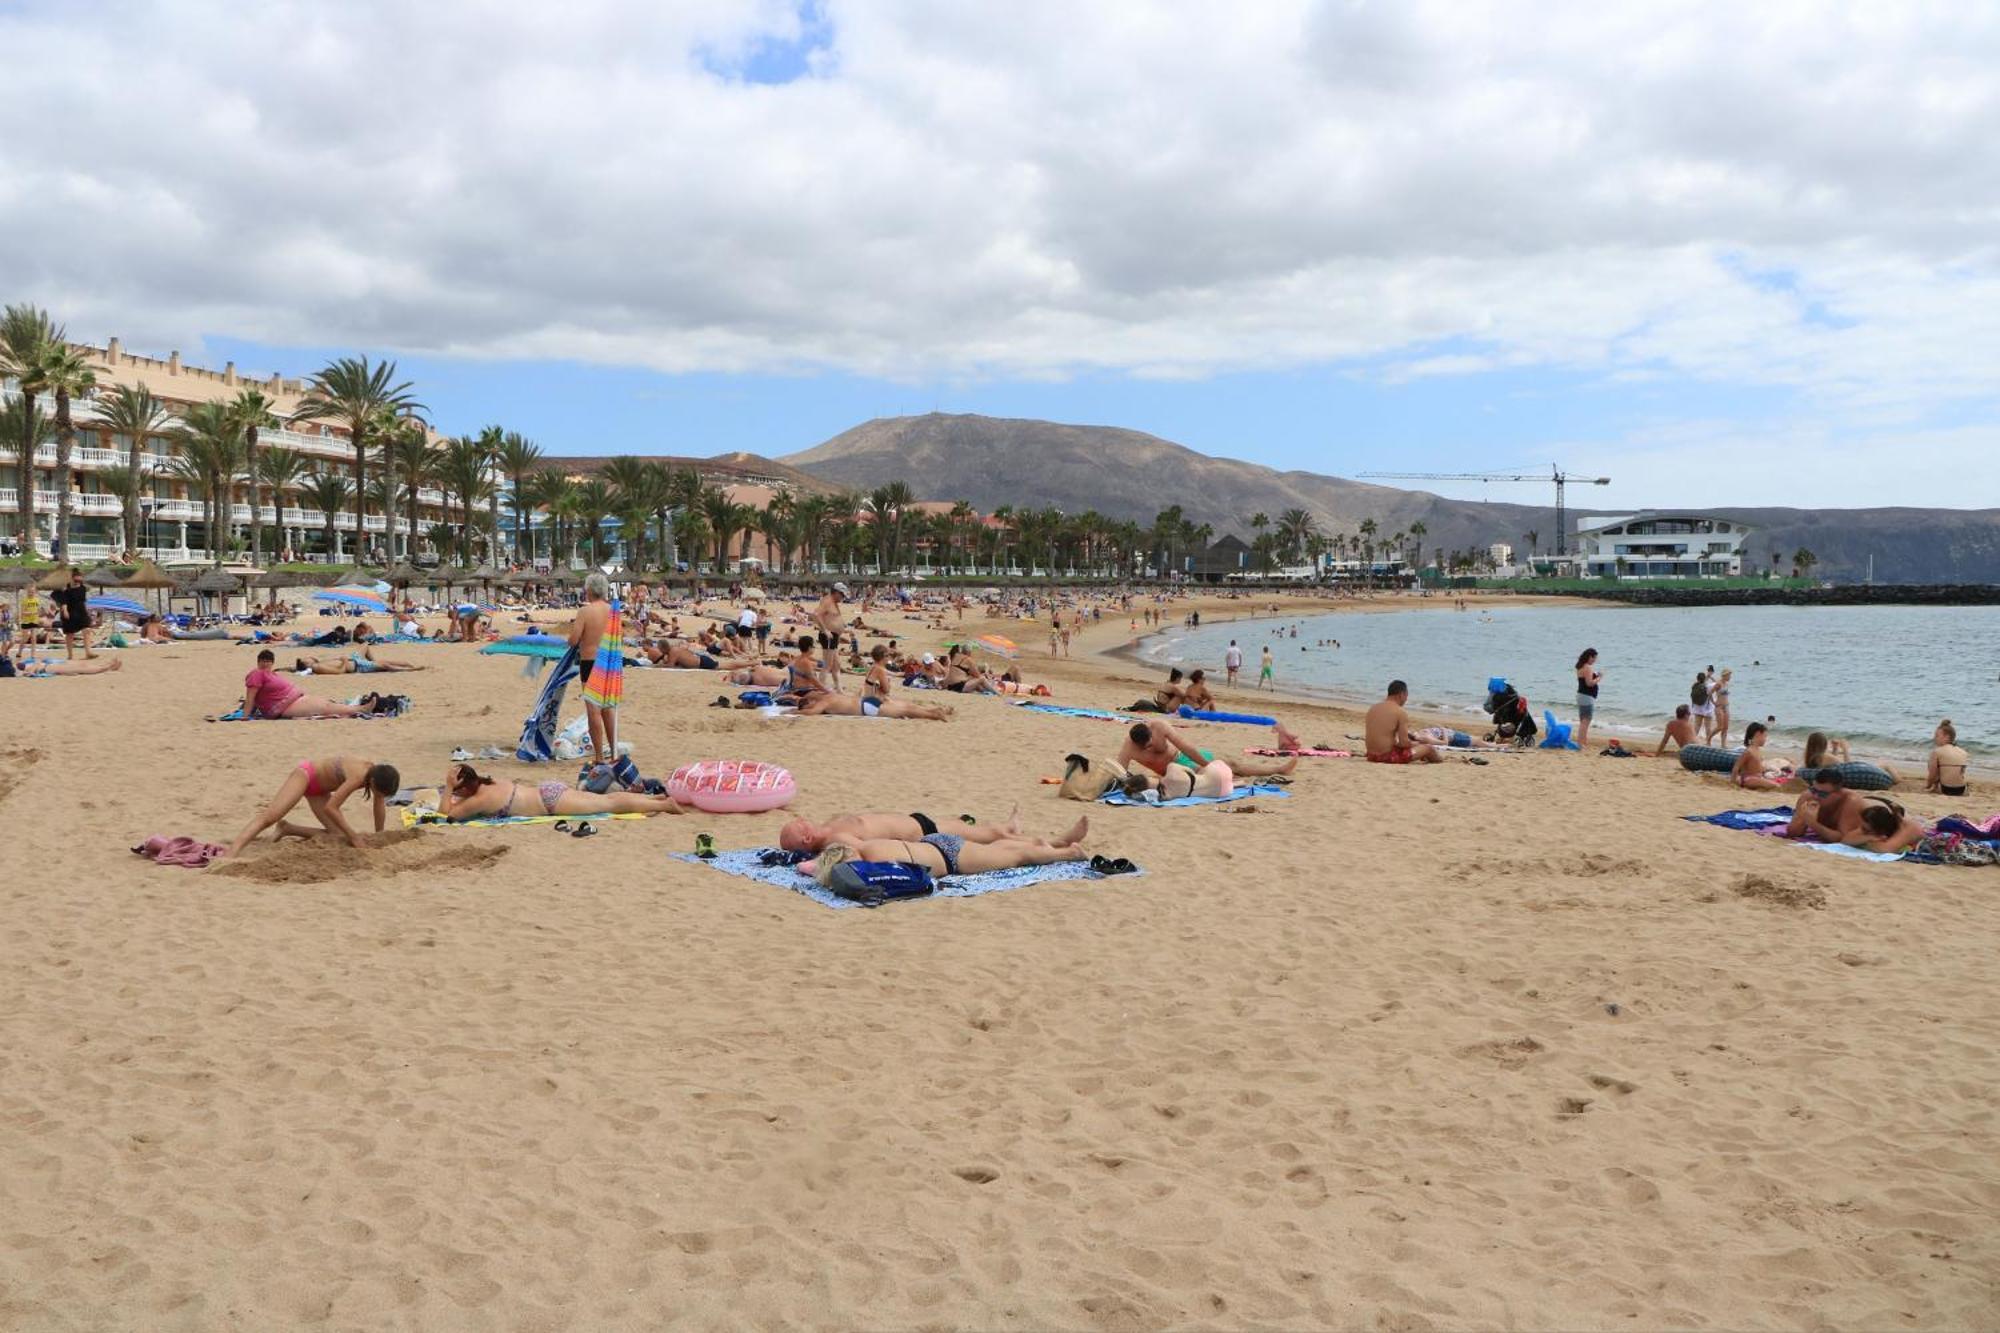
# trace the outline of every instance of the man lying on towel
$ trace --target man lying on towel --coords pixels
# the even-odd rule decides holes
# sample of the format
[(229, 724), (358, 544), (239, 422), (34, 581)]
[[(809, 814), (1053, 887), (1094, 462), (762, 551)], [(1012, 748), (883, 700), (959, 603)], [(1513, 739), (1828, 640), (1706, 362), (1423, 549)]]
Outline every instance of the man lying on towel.
[[(863, 841), (888, 839), (915, 842), (940, 834), (940, 827), (934, 819), (920, 812), (911, 814), (861, 813), (838, 815), (820, 824), (800, 817), (787, 822), (780, 831), (779, 844), (784, 851), (816, 853), (833, 844), (857, 846)], [(1017, 806), (1004, 826), (960, 825), (954, 831), (965, 843), (984, 844), (1027, 841), (1046, 846), (1067, 846), (1080, 841), (1088, 825), (1083, 819), (1060, 837), (1037, 840), (1022, 833)]]
[[(1178, 763), (1199, 771), (1215, 759), (1214, 754), (1190, 746), (1172, 726), (1163, 721), (1133, 723), (1116, 758), (1121, 766), (1141, 765), (1163, 776), (1169, 764)], [(1252, 777), (1290, 774), (1298, 765), (1298, 756), (1294, 753), (1283, 759), (1250, 757), (1229, 761), (1236, 776)], [(1297, 740), (1279, 728), (1280, 749), (1297, 750)]]

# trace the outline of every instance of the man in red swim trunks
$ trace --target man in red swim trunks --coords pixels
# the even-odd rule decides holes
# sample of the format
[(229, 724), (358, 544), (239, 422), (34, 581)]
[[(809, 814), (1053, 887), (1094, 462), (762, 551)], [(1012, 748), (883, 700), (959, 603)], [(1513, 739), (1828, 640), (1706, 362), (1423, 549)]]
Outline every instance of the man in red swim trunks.
[(1387, 764), (1438, 763), (1443, 759), (1433, 746), (1413, 744), (1409, 731), (1409, 720), (1404, 707), (1408, 697), (1408, 687), (1403, 680), (1393, 680), (1388, 686), (1386, 697), (1368, 710), (1365, 720), (1366, 755), (1369, 762)]

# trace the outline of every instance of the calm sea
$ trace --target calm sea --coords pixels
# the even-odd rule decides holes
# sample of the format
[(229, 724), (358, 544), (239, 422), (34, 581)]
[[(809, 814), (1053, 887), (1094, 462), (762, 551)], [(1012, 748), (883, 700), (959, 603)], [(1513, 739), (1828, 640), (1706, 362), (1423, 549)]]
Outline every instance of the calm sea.
[[(1574, 661), (1586, 646), (1598, 649), (1602, 683), (1595, 728), (1655, 739), (1702, 667), (1732, 668), (1732, 729), (1739, 740), (1743, 723), (1775, 715), (1779, 740), (1796, 747), (1808, 731), (1822, 730), (1852, 739), (1858, 756), (1921, 757), (1940, 718), (1952, 718), (1968, 751), (2000, 755), (2000, 607), (1734, 607), (1674, 609), (1529, 607), (1457, 611), (1446, 605), (1395, 613), (1322, 615), (1297, 620), (1211, 621), (1198, 630), (1174, 629), (1146, 641), (1140, 658), (1157, 665), (1206, 666), (1219, 681), (1226, 644), (1235, 637), (1245, 650), (1245, 680), (1254, 683), (1261, 646), (1273, 646), (1277, 683), (1286, 690), (1372, 703), (1393, 677), (1409, 681), (1414, 709), (1477, 716), (1489, 676), (1505, 676), (1540, 710), (1551, 707), (1560, 721), (1575, 720)], [(1321, 639), (1338, 639), (1340, 648), (1318, 646)]]

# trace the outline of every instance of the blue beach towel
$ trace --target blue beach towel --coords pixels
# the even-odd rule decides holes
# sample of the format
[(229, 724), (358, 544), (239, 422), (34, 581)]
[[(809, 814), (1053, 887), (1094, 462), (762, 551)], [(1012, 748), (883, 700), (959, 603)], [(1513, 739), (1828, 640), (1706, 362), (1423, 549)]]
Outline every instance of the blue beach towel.
[(1237, 788), (1230, 795), (1221, 797), (1191, 796), (1162, 801), (1151, 801), (1126, 796), (1124, 792), (1114, 788), (1100, 797), (1102, 803), (1118, 806), (1167, 808), (1224, 803), (1250, 797), (1267, 797), (1288, 798), (1289, 793), (1281, 787), (1265, 784)]
[(1711, 815), (1691, 815), (1682, 817), (1689, 822), (1698, 822), (1738, 830), (1755, 830), (1788, 823), (1793, 813), (1792, 806), (1780, 806), (1756, 810), (1730, 810)]
[(561, 707), (566, 689), (581, 673), (575, 646), (570, 646), (556, 663), (538, 696), (532, 712), (525, 721), (516, 753), (518, 760), (530, 763), (553, 761)]
[(1023, 709), (1060, 716), (1082, 718), (1132, 722), (1140, 719), (1130, 715), (1101, 709), (1072, 707), (1038, 703), (1022, 702), (1013, 706)]
[[(724, 873), (791, 890), (833, 909), (862, 908), (861, 904), (842, 899), (791, 866), (764, 866), (759, 859), (763, 849), (741, 849), (718, 853), (713, 859), (702, 859), (690, 853), (673, 853), (673, 859), (708, 866)], [(1090, 881), (1108, 878), (1090, 869), (1087, 859), (938, 879), (933, 898), (971, 897), (1038, 884), (1076, 880)]]

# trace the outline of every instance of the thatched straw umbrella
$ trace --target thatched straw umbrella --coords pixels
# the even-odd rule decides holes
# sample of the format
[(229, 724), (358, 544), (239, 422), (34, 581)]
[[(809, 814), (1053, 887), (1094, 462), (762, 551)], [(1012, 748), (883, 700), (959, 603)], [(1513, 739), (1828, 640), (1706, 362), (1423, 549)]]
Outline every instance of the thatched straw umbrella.
[(107, 563), (94, 568), (85, 575), (85, 582), (87, 586), (100, 589), (124, 586), (124, 576), (117, 567)]
[(142, 559), (122, 581), (122, 586), (127, 588), (153, 590), (171, 589), (177, 586), (175, 580), (150, 559)]
[(220, 595), (223, 599), (223, 609), (226, 614), (228, 596), (242, 591), (243, 582), (239, 577), (220, 567), (212, 567), (202, 573), (188, 585), (190, 591), (197, 595), (205, 604), (209, 596)]

